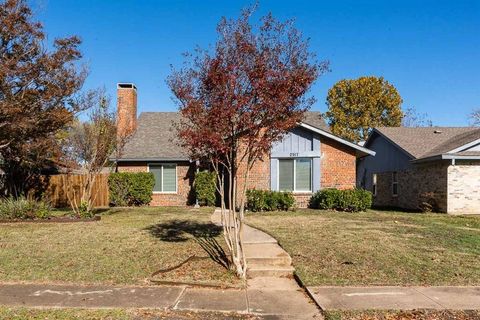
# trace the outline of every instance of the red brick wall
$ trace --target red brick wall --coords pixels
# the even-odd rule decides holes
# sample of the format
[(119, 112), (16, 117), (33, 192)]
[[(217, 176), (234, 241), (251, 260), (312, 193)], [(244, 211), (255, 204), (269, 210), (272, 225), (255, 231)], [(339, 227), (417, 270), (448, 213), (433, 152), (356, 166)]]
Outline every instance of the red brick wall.
[(309, 201), (312, 195), (312, 193), (295, 193), (293, 194), (295, 201), (295, 203), (296, 207), (301, 208), (307, 208), (309, 204)]
[[(355, 152), (349, 148), (335, 141), (321, 137), (321, 151), (322, 155), (321, 164), (321, 188), (332, 188), (345, 189), (354, 188), (356, 183), (356, 159)], [(188, 204), (192, 185), (194, 177), (194, 166), (187, 162), (177, 164), (178, 190), (178, 194), (153, 194), (153, 199), (150, 205), (159, 206), (180, 206)], [(270, 160), (267, 155), (263, 161), (257, 160), (252, 169), (247, 183), (247, 189), (253, 188), (266, 190), (270, 190)], [(119, 165), (119, 171), (128, 172), (132, 172), (147, 171), (147, 163), (132, 163), (123, 163)], [(306, 207), (311, 194), (295, 194), (298, 207)], [(240, 165), (238, 171), (239, 177), (237, 185), (239, 192), (244, 184), (244, 179), (241, 177), (245, 169), (245, 165)]]
[(119, 139), (123, 139), (131, 134), (136, 130), (137, 124), (137, 92), (134, 87), (130, 88), (120, 88), (120, 86), (117, 90), (117, 124), (118, 128), (117, 133)]
[(322, 155), (321, 164), (321, 188), (328, 188), (347, 189), (354, 188), (356, 184), (356, 160), (355, 151), (333, 140), (321, 137), (321, 151)]
[[(183, 206), (191, 204), (193, 196), (190, 194), (195, 172), (194, 164), (191, 165), (189, 162), (177, 163), (177, 193), (154, 193), (152, 196), (151, 206)], [(127, 162), (119, 163), (118, 170), (120, 172), (147, 172), (148, 168), (147, 163)]]
[[(333, 140), (327, 138), (321, 137), (321, 151), (322, 155), (321, 164), (321, 180), (320, 184), (322, 189), (327, 188), (350, 189), (355, 187), (356, 183), (356, 158), (355, 151)], [(257, 161), (251, 171), (247, 186), (248, 189), (253, 188), (266, 190), (270, 190), (270, 160), (267, 156), (263, 161)], [(295, 193), (294, 196), (296, 201), (296, 205), (301, 208), (307, 207), (312, 193)], [(239, 179), (238, 186), (244, 186), (243, 179)], [(239, 173), (243, 173), (244, 167), (239, 166)]]
[[(254, 164), (249, 173), (249, 178), (247, 182), (247, 189), (270, 190), (270, 160), (267, 155), (263, 160), (257, 160)], [(239, 196), (245, 184), (243, 177), (246, 167), (245, 163), (240, 163), (238, 170), (237, 193), (238, 201), (241, 201)]]

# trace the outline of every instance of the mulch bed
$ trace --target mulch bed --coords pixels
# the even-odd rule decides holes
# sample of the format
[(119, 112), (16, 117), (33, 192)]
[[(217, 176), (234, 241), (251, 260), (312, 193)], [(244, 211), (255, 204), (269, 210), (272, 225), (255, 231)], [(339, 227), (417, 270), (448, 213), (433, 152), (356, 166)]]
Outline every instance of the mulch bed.
[(81, 218), (65, 216), (66, 217), (54, 217), (47, 219), (0, 219), (0, 223), (2, 224), (15, 223), (62, 223), (85, 222), (89, 222), (100, 221), (102, 217), (98, 215), (91, 218)]

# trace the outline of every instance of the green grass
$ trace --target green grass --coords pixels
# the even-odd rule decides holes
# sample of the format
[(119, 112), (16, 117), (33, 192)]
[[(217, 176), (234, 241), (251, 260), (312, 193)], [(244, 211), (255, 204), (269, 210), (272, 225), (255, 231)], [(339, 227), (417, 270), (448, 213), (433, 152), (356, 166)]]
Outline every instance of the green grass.
[(280, 244), (291, 254), (297, 274), (306, 285), (441, 285), (480, 285), (480, 217), (466, 216), (450, 216), (442, 214), (421, 214), (379, 211), (371, 211), (360, 213), (348, 213), (314, 210), (301, 210), (293, 213), (279, 212), (249, 215), (246, 219), (248, 223), (269, 233), (278, 239)]
[(153, 320), (167, 319), (188, 320), (199, 320), (203, 319), (210, 320), (231, 319), (260, 319), (254, 316), (247, 315), (227, 314), (211, 312), (198, 312), (147, 310), (128, 310), (116, 309), (104, 310), (82, 309), (36, 309), (0, 307), (0, 319), (17, 320), (107, 320), (136, 320), (140, 319)]
[[(186, 208), (133, 208), (131, 209), (112, 209), (104, 212), (101, 221), (93, 222), (59, 223), (23, 223), (1, 224), (0, 229), (0, 282), (58, 282), (63, 283), (144, 284), (153, 272), (173, 266), (192, 255), (209, 257), (201, 245), (223, 241), (223, 237), (209, 221), (213, 208), (203, 208), (199, 211)], [(174, 271), (164, 274), (161, 278), (165, 280), (195, 282), (224, 285), (238, 284), (238, 281), (232, 273), (210, 259), (187, 264)], [(199, 232), (214, 233), (202, 238)]]

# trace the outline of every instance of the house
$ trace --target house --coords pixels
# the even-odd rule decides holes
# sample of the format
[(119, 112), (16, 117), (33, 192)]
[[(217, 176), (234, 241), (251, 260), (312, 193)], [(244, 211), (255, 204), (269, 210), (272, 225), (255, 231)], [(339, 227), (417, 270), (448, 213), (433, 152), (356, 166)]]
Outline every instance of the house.
[(418, 210), (427, 203), (435, 210), (455, 214), (480, 213), (480, 129), (473, 127), (384, 127), (374, 129), (364, 146), (376, 152), (375, 157), (366, 157), (360, 160), (357, 169), (357, 185), (373, 192), (374, 196), (374, 205)]
[[(356, 181), (356, 162), (359, 158), (375, 154), (372, 151), (340, 138), (331, 133), (318, 112), (308, 112), (303, 122), (295, 128), (280, 142), (274, 145), (268, 158), (254, 164), (246, 188), (292, 191), (299, 207), (306, 207), (313, 192), (323, 188), (354, 188)], [(117, 88), (118, 100), (118, 130), (121, 135), (131, 135), (124, 147), (121, 155), (117, 162), (119, 172), (129, 172), (148, 171), (153, 173), (156, 181), (151, 205), (165, 206), (170, 205), (185, 205), (193, 202), (192, 187), (196, 164), (180, 146), (174, 124), (180, 120), (180, 114), (176, 112), (144, 112), (137, 118), (137, 92), (134, 84), (119, 84)]]

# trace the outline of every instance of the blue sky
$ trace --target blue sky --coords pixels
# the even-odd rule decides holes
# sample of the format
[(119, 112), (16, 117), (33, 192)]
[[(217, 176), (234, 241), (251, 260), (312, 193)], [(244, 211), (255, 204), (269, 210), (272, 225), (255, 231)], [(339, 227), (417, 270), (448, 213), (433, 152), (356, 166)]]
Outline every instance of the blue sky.
[[(480, 1), (444, 1), (440, 0), (396, 1), (345, 1), (261, 0), (256, 18), (270, 11), (279, 19), (295, 18), (297, 27), (311, 40), (311, 48), (320, 60), (330, 60), (332, 71), (318, 79), (310, 92), (318, 99), (312, 110), (326, 111), (325, 99), (328, 90), (337, 80), (367, 75), (382, 76), (395, 85), (403, 98), (405, 107), (414, 106), (421, 113), (427, 112), (435, 125), (468, 126), (468, 114), (475, 108), (480, 108)], [(50, 40), (55, 37), (77, 34), (83, 39), (82, 50), (90, 72), (85, 88), (105, 86), (114, 99), (116, 82), (134, 82), (138, 89), (139, 111), (174, 111), (175, 105), (165, 80), (170, 71), (170, 65), (181, 66), (183, 52), (190, 51), (197, 45), (204, 48), (214, 44), (216, 37), (215, 28), (221, 16), (236, 17), (241, 9), (254, 1), (204, 1), (116, 0), (30, 0), (37, 16), (44, 24)]]

